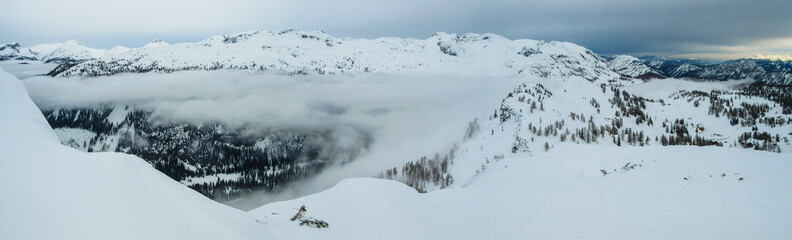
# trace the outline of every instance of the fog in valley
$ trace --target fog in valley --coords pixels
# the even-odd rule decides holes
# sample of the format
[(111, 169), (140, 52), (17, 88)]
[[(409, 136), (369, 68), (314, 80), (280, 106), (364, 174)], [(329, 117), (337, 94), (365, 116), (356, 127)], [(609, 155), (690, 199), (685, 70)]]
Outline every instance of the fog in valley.
[(239, 71), (187, 71), (175, 73), (122, 74), (118, 76), (86, 78), (53, 78), (45, 76), (31, 77), (23, 81), (35, 102), (43, 109), (92, 107), (104, 104), (129, 105), (135, 108), (152, 110), (152, 118), (173, 122), (184, 122), (196, 124), (219, 123), (232, 129), (243, 128), (254, 136), (261, 132), (282, 131), (315, 131), (328, 132), (327, 146), (333, 146), (331, 152), (341, 159), (318, 175), (280, 190), (276, 194), (260, 191), (247, 198), (234, 201), (230, 205), (244, 209), (255, 207), (268, 202), (289, 199), (313, 193), (327, 188), (344, 178), (374, 176), (382, 171), (425, 156), (446, 152), (463, 137), (468, 124), (476, 118), (486, 117), (499, 106), (502, 95), (510, 90), (515, 83), (513, 79), (502, 77), (419, 74), (382, 74), (295, 76)]

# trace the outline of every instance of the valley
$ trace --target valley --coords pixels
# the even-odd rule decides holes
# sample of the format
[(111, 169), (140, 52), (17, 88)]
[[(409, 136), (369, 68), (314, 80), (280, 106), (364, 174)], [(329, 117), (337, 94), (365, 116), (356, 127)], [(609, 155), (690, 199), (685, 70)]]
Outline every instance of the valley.
[[(784, 171), (792, 165), (792, 90), (784, 80), (768, 80), (767, 73), (789, 71), (764, 67), (744, 68), (745, 61), (722, 63), (682, 74), (630, 56), (604, 57), (573, 43), (507, 39), (493, 34), (436, 34), (426, 39), (339, 39), (319, 31), (284, 30), (215, 36), (200, 42), (172, 44), (157, 42), (135, 49), (95, 50), (70, 41), (46, 54), (8, 44), (15, 52), (1, 64), (8, 112), (24, 107), (25, 115), (13, 114), (0, 118), (9, 137), (1, 144), (10, 159), (34, 158), (46, 166), (42, 178), (28, 183), (38, 189), (52, 189), (51, 180), (86, 187), (80, 192), (57, 192), (67, 200), (51, 211), (63, 213), (71, 206), (90, 212), (94, 207), (80, 195), (101, 195), (131, 211), (138, 203), (120, 198), (128, 194), (91, 184), (99, 179), (80, 178), (98, 172), (106, 182), (135, 186), (132, 199), (145, 198), (147, 206), (170, 206), (176, 198), (190, 203), (194, 210), (178, 210), (169, 221), (193, 228), (198, 225), (235, 229), (235, 238), (338, 239), (548, 238), (779, 238), (792, 235), (788, 230), (792, 175)], [(38, 169), (26, 163), (5, 164), (4, 180), (23, 175), (9, 169)], [(113, 216), (98, 214), (89, 217), (96, 225)], [(8, 185), (2, 189), (28, 192), (24, 185)], [(33, 228), (19, 228), (11, 236), (25, 236)], [(227, 224), (210, 224), (221, 215), (231, 219)], [(132, 214), (124, 224), (151, 216)], [(130, 175), (120, 163), (134, 165), (135, 175)], [(80, 232), (84, 225), (57, 231)], [(24, 197), (8, 206), (26, 206)], [(5, 210), (17, 217), (31, 213)], [(127, 236), (145, 237), (137, 231)], [(734, 75), (731, 67), (743, 69)], [(26, 136), (27, 131), (43, 134)]]

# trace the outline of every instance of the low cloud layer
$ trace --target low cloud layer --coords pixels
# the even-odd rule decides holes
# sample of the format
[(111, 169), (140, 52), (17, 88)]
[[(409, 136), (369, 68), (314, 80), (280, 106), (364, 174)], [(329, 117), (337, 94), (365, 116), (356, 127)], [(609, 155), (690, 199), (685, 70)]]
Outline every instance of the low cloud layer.
[[(511, 38), (526, 38), (575, 42), (602, 54), (630, 53), (643, 54), (652, 53), (672, 55), (717, 53), (740, 47), (760, 47), (762, 41), (792, 37), (792, 16), (788, 12), (792, 7), (792, 1), (704, 0), (699, 1), (677, 0), (653, 1), (603, 0), (474, 1), (470, 0), (456, 1), (449, 0), (429, 1), (410, 0), (392, 1), (337, 0), (273, 1), (234, 0), (222, 1), (156, 1), (152, 0), (124, 1), (71, 0), (67, 1), (31, 0), (27, 1), (0, 0), (5, 11), (0, 16), (0, 42), (19, 41), (26, 45), (76, 38), (91, 46), (107, 48), (117, 45), (139, 47), (155, 37), (171, 42), (198, 41), (214, 35), (253, 30), (276, 30), (285, 28), (320, 29), (339, 37), (358, 37), (373, 38), (387, 36), (425, 38), (438, 31), (457, 33), (475, 32), (480, 33), (492, 32)], [(762, 49), (763, 53), (792, 52), (792, 48), (787, 46), (780, 49)], [(749, 50), (728, 52), (732, 54), (754, 54)]]
[(370, 143), (367, 149), (341, 168), (331, 168), (299, 188), (289, 189), (285, 196), (308, 194), (331, 186), (341, 179), (351, 177), (372, 177), (384, 169), (397, 166), (425, 155), (448, 151), (454, 143), (461, 139), (469, 122), (475, 118), (487, 116), (500, 105), (500, 101), (516, 84), (515, 79), (445, 75), (407, 74), (340, 76), (288, 76), (240, 71), (187, 71), (167, 74), (125, 74), (108, 77), (86, 78), (66, 78), (32, 77), (23, 81), (35, 102), (42, 108), (93, 106), (106, 103), (132, 104), (154, 110), (153, 115), (170, 121), (205, 122), (219, 122), (234, 127), (245, 127), (251, 129), (290, 129), (331, 131), (332, 145), (343, 151), (360, 149), (364, 143)]

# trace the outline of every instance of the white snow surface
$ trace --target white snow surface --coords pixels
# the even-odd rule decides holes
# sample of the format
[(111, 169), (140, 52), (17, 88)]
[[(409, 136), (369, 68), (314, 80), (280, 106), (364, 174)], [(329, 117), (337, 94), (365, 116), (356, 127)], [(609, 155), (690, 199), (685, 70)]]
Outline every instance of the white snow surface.
[(29, 98), (23, 84), (13, 76), (0, 68), (0, 111), (7, 113), (0, 116), (0, 189), (3, 193), (0, 203), (0, 239), (272, 239), (264, 225), (258, 223), (248, 214), (215, 202), (165, 176), (138, 157), (116, 153), (86, 153), (61, 145), (39, 110)]
[(77, 128), (56, 128), (58, 129), (53, 129), (58, 137), (61, 143), (63, 144), (82, 151), (86, 151), (90, 145), (91, 139), (95, 137), (97, 134), (88, 130)]
[[(298, 239), (747, 239), (784, 239), (792, 237), (792, 215), (792, 175), (787, 170), (792, 167), (789, 155), (712, 147), (626, 147), (562, 144), (553, 151), (535, 156), (516, 154), (495, 163), (473, 183), (466, 187), (441, 190), (423, 194), (396, 182), (371, 179), (348, 179), (323, 192), (294, 200), (269, 204), (250, 212), (261, 221), (277, 236)], [(307, 216), (326, 221), (330, 226), (327, 230), (302, 227), (289, 220), (301, 205), (307, 206)], [(628, 162), (642, 165), (628, 171), (620, 169)], [(614, 172), (603, 177), (600, 169)]]
[(113, 111), (109, 114), (107, 118), (108, 122), (115, 124), (113, 125), (118, 125), (125, 120), (128, 114), (132, 111), (133, 111), (133, 108), (127, 105), (118, 105), (114, 107)]

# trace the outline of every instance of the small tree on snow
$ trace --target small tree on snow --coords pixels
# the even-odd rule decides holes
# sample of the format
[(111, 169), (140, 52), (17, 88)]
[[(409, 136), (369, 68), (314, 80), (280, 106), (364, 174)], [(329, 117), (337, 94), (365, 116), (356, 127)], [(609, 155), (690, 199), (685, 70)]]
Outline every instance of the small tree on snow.
[(325, 221), (312, 218), (308, 217), (305, 217), (305, 213), (307, 212), (305, 205), (302, 205), (298, 211), (290, 220), (293, 221), (300, 221), (299, 225), (301, 226), (305, 226), (317, 228), (328, 228), (329, 224)]
[(290, 220), (293, 221), (301, 220), (303, 219), (305, 214), (307, 211), (307, 210), (305, 206), (306, 205), (302, 205), (299, 210)]

